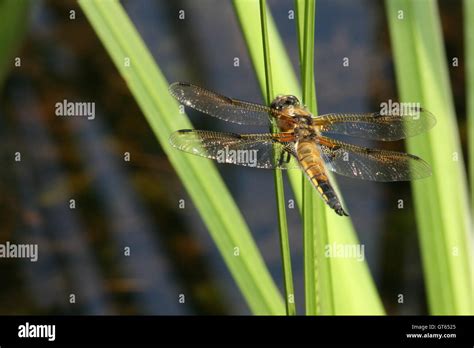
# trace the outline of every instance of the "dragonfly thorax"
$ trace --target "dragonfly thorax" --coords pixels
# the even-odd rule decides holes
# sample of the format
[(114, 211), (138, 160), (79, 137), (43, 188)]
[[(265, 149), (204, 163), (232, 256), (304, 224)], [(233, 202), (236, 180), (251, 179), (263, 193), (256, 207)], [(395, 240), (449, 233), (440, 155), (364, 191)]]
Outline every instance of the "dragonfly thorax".
[(316, 138), (318, 134), (314, 127), (304, 124), (300, 124), (295, 127), (293, 131), (296, 138), (299, 139), (312, 140)]

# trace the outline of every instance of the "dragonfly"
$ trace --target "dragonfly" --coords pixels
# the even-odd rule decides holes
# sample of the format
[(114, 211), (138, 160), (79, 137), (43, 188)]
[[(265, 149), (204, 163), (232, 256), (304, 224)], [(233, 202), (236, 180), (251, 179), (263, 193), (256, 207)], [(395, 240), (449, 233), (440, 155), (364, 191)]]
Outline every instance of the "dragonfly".
[(427, 110), (418, 106), (406, 108), (394, 108), (393, 112), (353, 113), (334, 113), (315, 116), (293, 95), (279, 95), (267, 106), (227, 97), (195, 85), (183, 82), (174, 82), (169, 87), (170, 94), (182, 104), (219, 119), (241, 125), (264, 126), (275, 125), (278, 132), (249, 134), (188, 129), (179, 130), (171, 134), (169, 141), (172, 146), (182, 151), (221, 162), (266, 169), (300, 169), (328, 206), (341, 216), (348, 215), (331, 183), (328, 171), (352, 178), (381, 182), (407, 181), (429, 177), (432, 169), (424, 160), (412, 154), (360, 146), (348, 143), (332, 138), (336, 135), (350, 136), (380, 141), (394, 141), (417, 135), (432, 128), (436, 122), (435, 117)]

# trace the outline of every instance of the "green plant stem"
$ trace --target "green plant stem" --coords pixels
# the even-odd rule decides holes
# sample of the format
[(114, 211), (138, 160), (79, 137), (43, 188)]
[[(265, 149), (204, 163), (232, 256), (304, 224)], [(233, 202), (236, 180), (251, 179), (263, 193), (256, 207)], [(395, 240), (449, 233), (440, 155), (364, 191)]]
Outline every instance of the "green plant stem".
[(267, 105), (270, 105), (273, 97), (273, 88), (272, 77), (271, 62), (270, 47), (269, 42), (267, 25), (266, 8), (266, 0), (259, 0), (260, 10), (260, 18), (261, 24), (262, 42), (265, 74), (266, 88), (265, 98)]
[[(335, 313), (334, 308), (332, 277), (331, 272), (331, 258), (325, 257), (325, 248), (328, 244), (328, 236), (329, 232), (327, 227), (324, 203), (317, 195), (313, 187), (307, 178), (303, 178), (303, 223), (305, 263), (305, 280), (306, 310), (308, 315), (323, 314), (331, 315)], [(314, 77), (314, 62), (315, 0), (308, 0), (302, 5), (297, 3), (297, 11), (304, 9), (303, 14), (297, 13), (298, 22), (304, 21), (303, 28), (298, 30), (300, 34), (300, 46), (303, 46), (301, 63), (302, 71), (303, 101), (306, 106), (314, 115), (318, 115)]]
[(304, 53), (303, 54), (304, 44), (304, 38), (305, 18), (304, 14), (306, 13), (305, 7), (306, 3), (306, 0), (296, 0), (294, 1), (296, 12), (296, 25), (297, 31), (299, 60), (300, 76), (302, 82), (303, 80), (303, 67), (302, 65)]
[[(285, 295), (286, 311), (287, 315), (296, 315), (296, 309), (294, 295), (294, 289), (292, 271), (289, 238), (287, 223), (285, 198), (284, 195), (283, 180), (281, 170), (275, 168), (274, 173), (274, 177), (278, 216), (280, 243), (285, 290)], [(266, 0), (260, 0), (260, 13), (263, 51), (264, 55), (266, 86), (266, 100), (268, 106), (270, 104), (274, 95), (272, 82), (271, 57), (267, 26), (266, 7)], [(278, 133), (278, 128), (273, 124), (270, 130), (274, 133)]]
[(209, 231), (228, 268), (253, 314), (285, 314), (285, 308), (280, 294), (267, 269), (242, 216), (218, 172), (212, 162), (175, 150), (168, 141), (170, 134), (175, 130), (192, 128), (191, 124), (185, 115), (181, 114), (177, 103), (168, 92), (168, 84), (120, 3), (115, 0), (80, 0), (79, 4), (133, 95), (172, 165), (182, 182)]
[[(306, 315), (315, 315), (320, 313), (319, 300), (318, 275), (318, 264), (316, 234), (318, 230), (317, 226), (319, 221), (320, 228), (325, 228), (322, 226), (323, 220), (316, 219), (314, 194), (312, 185), (305, 176), (302, 177), (303, 199), (303, 214), (302, 212), (303, 223), (304, 272), (305, 300)], [(303, 23), (302, 27), (298, 25), (300, 37), (299, 35), (301, 77), (303, 90), (303, 102), (311, 112), (317, 114), (315, 98), (315, 91), (313, 82), (314, 70), (313, 66), (314, 58), (314, 44), (311, 44), (312, 38), (314, 39), (314, 23), (310, 24), (311, 10), (314, 10), (314, 1), (311, 1), (313, 7), (305, 0), (304, 5), (297, 6), (297, 17), (298, 21)], [(304, 12), (298, 12), (304, 9)]]

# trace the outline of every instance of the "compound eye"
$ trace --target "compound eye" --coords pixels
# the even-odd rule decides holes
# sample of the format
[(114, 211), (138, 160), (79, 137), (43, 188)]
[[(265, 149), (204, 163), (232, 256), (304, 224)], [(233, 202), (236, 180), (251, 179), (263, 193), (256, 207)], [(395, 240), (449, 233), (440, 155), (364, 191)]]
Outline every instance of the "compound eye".
[(300, 104), (298, 98), (294, 96), (291, 96), (292, 100), (294, 105), (298, 105)]
[(271, 108), (278, 110), (282, 109), (282, 108), (285, 104), (285, 100), (282, 95), (278, 95), (272, 102), (271, 104)]
[(295, 96), (289, 95), (286, 100), (285, 103), (287, 105), (297, 106), (299, 105), (299, 101)]

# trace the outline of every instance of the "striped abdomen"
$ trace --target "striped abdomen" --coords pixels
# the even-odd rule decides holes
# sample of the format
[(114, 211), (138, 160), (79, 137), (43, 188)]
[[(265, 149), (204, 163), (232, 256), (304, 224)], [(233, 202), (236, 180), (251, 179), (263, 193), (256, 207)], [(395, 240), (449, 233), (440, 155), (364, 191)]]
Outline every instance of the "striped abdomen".
[(323, 199), (331, 208), (335, 210), (338, 215), (348, 215), (344, 210), (335, 192), (330, 183), (324, 167), (324, 162), (319, 153), (319, 150), (314, 142), (310, 141), (298, 142), (297, 149), (298, 159), (305, 174), (313, 185), (318, 191)]

